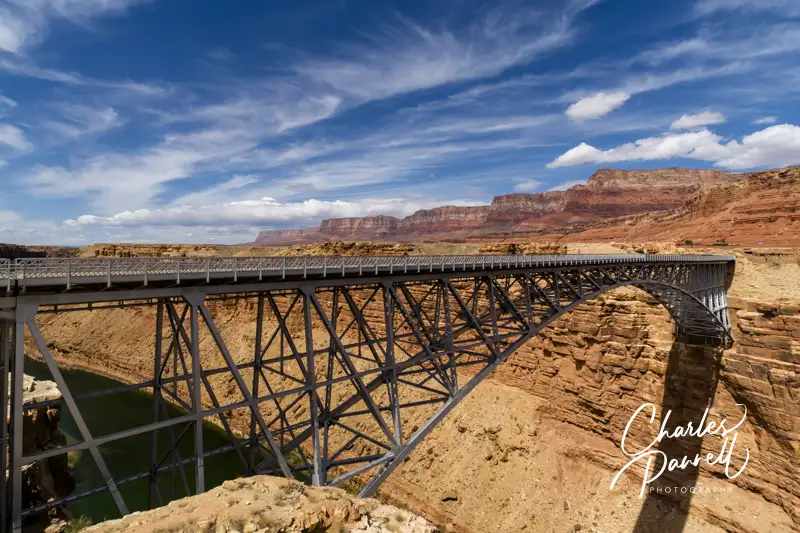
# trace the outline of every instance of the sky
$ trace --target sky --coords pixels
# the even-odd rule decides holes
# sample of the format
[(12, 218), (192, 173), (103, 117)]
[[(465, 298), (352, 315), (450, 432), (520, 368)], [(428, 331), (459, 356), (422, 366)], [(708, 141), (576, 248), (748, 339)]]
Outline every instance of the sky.
[(585, 182), (597, 168), (658, 168), (676, 166), (743, 171), (800, 164), (800, 0), (593, 0), (501, 1), (297, 0), (289, 2), (190, 0), (0, 0), (0, 242), (73, 245), (100, 242), (158, 242), (239, 243), (252, 241), (259, 230), (315, 226), (324, 218), (383, 214), (404, 217), (417, 210), (442, 205), (485, 205), (494, 195), (560, 190)]

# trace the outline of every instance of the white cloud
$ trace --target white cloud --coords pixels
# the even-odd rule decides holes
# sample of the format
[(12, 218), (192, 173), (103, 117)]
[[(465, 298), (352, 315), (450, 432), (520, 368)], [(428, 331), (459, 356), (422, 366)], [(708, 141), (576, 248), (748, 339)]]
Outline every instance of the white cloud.
[(51, 19), (61, 18), (85, 26), (92, 18), (124, 12), (131, 6), (144, 0), (24, 0), (24, 2), (13, 1), (0, 7), (0, 50), (16, 54), (20, 54), (27, 48), (41, 41), (47, 33)]
[(780, 167), (800, 163), (800, 126), (785, 124), (770, 127), (743, 137), (741, 141), (733, 140), (723, 144), (723, 138), (706, 129), (685, 133), (670, 134), (642, 139), (607, 150), (601, 150), (593, 146), (583, 143), (566, 152), (547, 165), (550, 168), (586, 164), (601, 164), (625, 161), (650, 160), (661, 160), (677, 158), (686, 158), (712, 162), (719, 167), (731, 169), (747, 169), (761, 167)]
[(774, 11), (789, 15), (800, 13), (800, 7), (796, 0), (699, 0), (695, 7), (698, 14), (703, 15), (707, 15), (719, 11), (741, 11), (745, 12), (768, 11)]
[[(401, 217), (407, 216), (418, 210), (441, 205), (440, 200), (419, 201), (396, 198), (381, 199), (377, 198), (365, 198), (354, 201), (325, 201), (313, 199), (297, 202), (281, 202), (269, 196), (256, 200), (247, 200), (218, 204), (194, 206), (174, 206), (157, 209), (142, 209), (134, 211), (124, 211), (108, 217), (86, 215), (66, 220), (64, 224), (71, 227), (88, 226), (130, 227), (149, 226), (184, 226), (224, 224), (241, 225), (250, 224), (264, 226), (317, 222), (324, 218), (355, 217), (383, 214)], [(456, 200), (447, 202), (448, 205), (464, 205), (470, 203)]]
[(548, 192), (559, 191), (565, 191), (575, 186), (584, 185), (588, 182), (584, 179), (585, 180), (571, 180), (557, 184), (556, 186), (552, 187), (547, 190)]
[(353, 47), (336, 57), (328, 57), (304, 62), (293, 68), (298, 75), (315, 85), (331, 89), (345, 98), (359, 102), (371, 101), (460, 81), (479, 79), (499, 73), (513, 66), (529, 63), (544, 54), (569, 44), (574, 37), (573, 20), (582, 11), (597, 3), (596, 1), (570, 1), (562, 12), (553, 17), (544, 17), (529, 10), (514, 11), (513, 14), (493, 12), (480, 23), (458, 33), (423, 27), (410, 20), (401, 19), (402, 24), (381, 36), (372, 38), (359, 47)]
[(61, 137), (71, 139), (87, 135), (100, 133), (121, 125), (122, 121), (114, 108), (110, 107), (96, 109), (85, 106), (68, 104), (59, 107), (59, 111), (63, 117), (62, 121), (47, 120), (42, 126)]
[(0, 144), (4, 144), (18, 151), (25, 151), (32, 148), (32, 144), (27, 138), (23, 131), (17, 127), (12, 125), (0, 123)]
[(685, 114), (671, 124), (670, 129), (677, 130), (694, 129), (700, 127), (725, 123), (726, 119), (722, 113), (716, 112), (705, 111), (695, 114)]
[(133, 155), (112, 154), (92, 157), (81, 166), (69, 170), (62, 167), (35, 167), (20, 180), (32, 193), (43, 196), (84, 198), (92, 202), (96, 208), (106, 212), (145, 204), (154, 196), (160, 193), (164, 184), (171, 181), (191, 176), (194, 165), (206, 158), (205, 154), (195, 151), (180, 149), (170, 150), (164, 147)]
[(6, 161), (2, 160), (0, 160), (0, 168), (2, 168), (8, 165), (8, 163)]
[(244, 176), (236, 175), (228, 180), (203, 190), (181, 196), (172, 201), (171, 204), (176, 207), (185, 206), (208, 205), (219, 203), (228, 195), (233, 192), (242, 194), (246, 194), (245, 189), (250, 185), (258, 183), (258, 179), (254, 176)]
[(539, 180), (533, 179), (526, 179), (528, 180), (521, 181), (515, 185), (514, 190), (515, 192), (524, 193), (530, 193), (538, 191), (543, 184), (543, 182)]
[(565, 112), (572, 120), (579, 120), (596, 119), (601, 117), (620, 107), (631, 98), (631, 94), (626, 92), (600, 92), (593, 95), (581, 99), (568, 107)]
[(8, 108), (14, 108), (18, 106), (17, 102), (12, 99), (1, 94), (0, 95), (0, 105), (2, 105)]
[(766, 117), (761, 117), (754, 120), (752, 124), (760, 125), (769, 124), (773, 124), (777, 121), (777, 117), (773, 116), (764, 116)]

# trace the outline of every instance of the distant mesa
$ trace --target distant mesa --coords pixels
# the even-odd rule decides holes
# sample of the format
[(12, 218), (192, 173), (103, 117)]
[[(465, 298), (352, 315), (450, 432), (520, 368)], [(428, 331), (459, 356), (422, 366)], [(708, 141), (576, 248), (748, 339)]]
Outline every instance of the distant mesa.
[(253, 244), (280, 245), (318, 243), (337, 240), (438, 240), (471, 239), (500, 234), (523, 234), (533, 231), (609, 218), (673, 209), (679, 207), (694, 193), (700, 189), (730, 182), (741, 176), (717, 170), (697, 170), (677, 168), (656, 170), (622, 170), (600, 169), (591, 176), (586, 185), (575, 186), (567, 190), (526, 194), (512, 194), (495, 196), (489, 206), (446, 206), (418, 211), (407, 217), (377, 216), (325, 219), (318, 228), (261, 231)]

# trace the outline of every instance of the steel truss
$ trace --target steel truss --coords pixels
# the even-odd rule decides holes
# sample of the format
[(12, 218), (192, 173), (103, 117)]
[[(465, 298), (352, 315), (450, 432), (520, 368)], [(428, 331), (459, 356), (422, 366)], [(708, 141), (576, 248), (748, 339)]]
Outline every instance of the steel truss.
[[(544, 267), (514, 267), (510, 263), (491, 268), (455, 269), (354, 276), (320, 276), (242, 284), (147, 287), (137, 291), (89, 290), (79, 293), (17, 295), (14, 306), (0, 312), (3, 405), (10, 404), (10, 425), (3, 424), (2, 439), (8, 450), (9, 489), (0, 484), (11, 520), (1, 520), (2, 528), (18, 533), (27, 517), (101, 491), (110, 492), (121, 515), (131, 512), (119, 487), (138, 480), (148, 479), (148, 507), (160, 505), (177, 495), (164, 480), (166, 475), (179, 484), (182, 495), (206, 490), (204, 462), (210, 455), (233, 452), (240, 462), (242, 475), (264, 473), (303, 478), (313, 485), (342, 485), (358, 476), (361, 496), (370, 496), (432, 430), (471, 390), (528, 340), (563, 314), (611, 289), (632, 285), (646, 291), (674, 317), (678, 338), (694, 343), (721, 344), (732, 342), (725, 290), (731, 274), (729, 261), (711, 258), (707, 261), (648, 261)], [(73, 396), (36, 321), (37, 314), (131, 306), (151, 308), (154, 327), (153, 367), (147, 379), (120, 388)], [(22, 405), (26, 332), (63, 394), (63, 406), (71, 412), (83, 441), (27, 454), (22, 453), (24, 411), (44, 405)], [(23, 507), (22, 474), (25, 465), (77, 450), (88, 450), (106, 484), (38, 506)], [(152, 422), (108, 435), (96, 435), (87, 425), (76, 401), (136, 389), (152, 392)], [(245, 318), (256, 322), (249, 353), (232, 353), (213, 315), (221, 298), (254, 301), (256, 310)], [(110, 471), (102, 453), (104, 444), (142, 434), (152, 434), (149, 470), (122, 478)], [(212, 451), (203, 446), (202, 423), (211, 419), (227, 433), (230, 444)], [(183, 457), (179, 443), (192, 441), (192, 454)], [(170, 416), (166, 404), (181, 407), (181, 414)], [(6, 397), (9, 376), (11, 395)]]

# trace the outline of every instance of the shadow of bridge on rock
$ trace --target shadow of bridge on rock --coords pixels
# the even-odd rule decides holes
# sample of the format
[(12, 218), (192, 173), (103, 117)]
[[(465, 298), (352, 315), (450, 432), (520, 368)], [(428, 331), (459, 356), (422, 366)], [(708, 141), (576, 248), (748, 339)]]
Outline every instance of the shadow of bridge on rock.
[[(716, 348), (686, 344), (676, 341), (670, 350), (665, 377), (663, 396), (660, 410), (659, 427), (666, 412), (672, 410), (666, 428), (671, 433), (679, 426), (686, 427), (689, 422), (694, 429), (701, 423), (705, 409), (711, 406), (716, 393), (720, 373), (722, 348)], [(632, 533), (682, 533), (687, 525), (689, 511), (703, 461), (698, 466), (688, 465), (684, 470), (678, 469), (671, 472), (666, 469), (661, 477), (647, 488), (641, 509)], [(679, 438), (664, 438), (655, 448), (666, 456), (666, 460), (687, 458), (691, 461), (698, 454), (702, 454), (703, 437), (687, 436)], [(659, 458), (654, 464), (654, 473), (661, 469), (663, 460)], [(669, 486), (671, 493), (665, 493)], [(675, 487), (680, 488), (676, 495)]]

